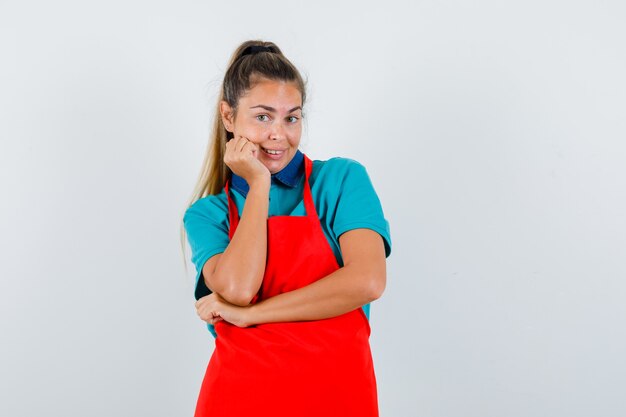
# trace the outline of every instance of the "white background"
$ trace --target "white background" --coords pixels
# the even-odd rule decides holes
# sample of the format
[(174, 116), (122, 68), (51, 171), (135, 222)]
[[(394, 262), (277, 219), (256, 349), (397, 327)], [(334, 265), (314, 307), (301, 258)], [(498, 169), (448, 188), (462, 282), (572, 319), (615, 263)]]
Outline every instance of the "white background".
[(185, 273), (179, 238), (181, 217), (202, 163), (218, 88), (232, 50), (245, 39), (274, 40), (308, 79), (307, 124), (301, 149), (315, 160), (344, 155), (366, 165), (391, 226), (393, 246), (385, 295), (371, 305), (371, 336), (382, 417), (623, 416), (626, 412), (626, 302), (626, 52), (626, 8), (621, 1), (387, 1), (381, 2), (212, 2), (206, 1), (0, 2), (0, 134), (1, 238), (0, 279), (0, 416), (192, 416), (200, 385), (214, 341), (194, 311), (192, 264)]

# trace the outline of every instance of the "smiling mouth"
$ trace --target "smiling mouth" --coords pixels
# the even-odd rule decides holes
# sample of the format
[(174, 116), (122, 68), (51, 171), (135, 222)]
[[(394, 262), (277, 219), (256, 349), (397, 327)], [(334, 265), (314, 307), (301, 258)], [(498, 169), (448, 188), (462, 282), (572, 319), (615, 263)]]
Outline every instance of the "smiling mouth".
[(285, 151), (283, 150), (276, 150), (266, 149), (261, 147), (262, 150), (266, 153), (272, 155), (280, 155)]

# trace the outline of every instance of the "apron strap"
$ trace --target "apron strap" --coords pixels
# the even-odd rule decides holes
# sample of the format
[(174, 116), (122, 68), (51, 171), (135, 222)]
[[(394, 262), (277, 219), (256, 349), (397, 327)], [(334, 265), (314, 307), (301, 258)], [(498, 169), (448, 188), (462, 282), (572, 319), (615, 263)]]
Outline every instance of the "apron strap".
[(318, 216), (314, 204), (310, 187), (309, 180), (312, 170), (312, 162), (305, 154), (304, 157), (305, 173), (304, 196), (304, 203), (306, 211), (306, 215), (309, 217), (313, 217), (318, 218)]
[(226, 181), (225, 188), (225, 192), (227, 196), (228, 201), (229, 223), (230, 224), (229, 231), (229, 237), (231, 240), (233, 236), (239, 221), (238, 209), (232, 198), (230, 197), (229, 186), (230, 179)]

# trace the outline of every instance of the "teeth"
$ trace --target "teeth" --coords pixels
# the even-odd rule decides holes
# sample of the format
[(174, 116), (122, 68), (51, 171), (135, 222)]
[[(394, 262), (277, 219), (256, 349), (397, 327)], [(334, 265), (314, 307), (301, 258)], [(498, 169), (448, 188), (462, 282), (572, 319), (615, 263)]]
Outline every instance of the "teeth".
[(282, 151), (278, 151), (274, 150), (264, 149), (266, 153), (271, 154), (272, 154), (276, 155), (282, 153)]

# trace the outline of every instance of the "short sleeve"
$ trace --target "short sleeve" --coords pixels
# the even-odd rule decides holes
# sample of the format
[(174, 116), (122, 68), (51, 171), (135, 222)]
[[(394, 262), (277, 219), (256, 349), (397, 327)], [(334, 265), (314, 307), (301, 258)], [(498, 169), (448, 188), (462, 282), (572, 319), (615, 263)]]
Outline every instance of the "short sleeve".
[(217, 195), (210, 195), (197, 201), (188, 208), (184, 214), (183, 221), (192, 253), (191, 260), (196, 270), (196, 277), (195, 298), (198, 299), (213, 292), (205, 285), (202, 269), (207, 260), (216, 254), (223, 253), (229, 243), (228, 229), (229, 231), (227, 203)]
[(337, 197), (336, 209), (332, 228), (337, 240), (342, 233), (359, 228), (366, 228), (376, 231), (384, 239), (386, 258), (391, 254), (391, 241), (389, 224), (384, 215), (381, 203), (365, 167), (357, 161), (346, 158), (339, 158), (346, 164), (345, 169), (340, 170), (342, 174), (342, 179)]

